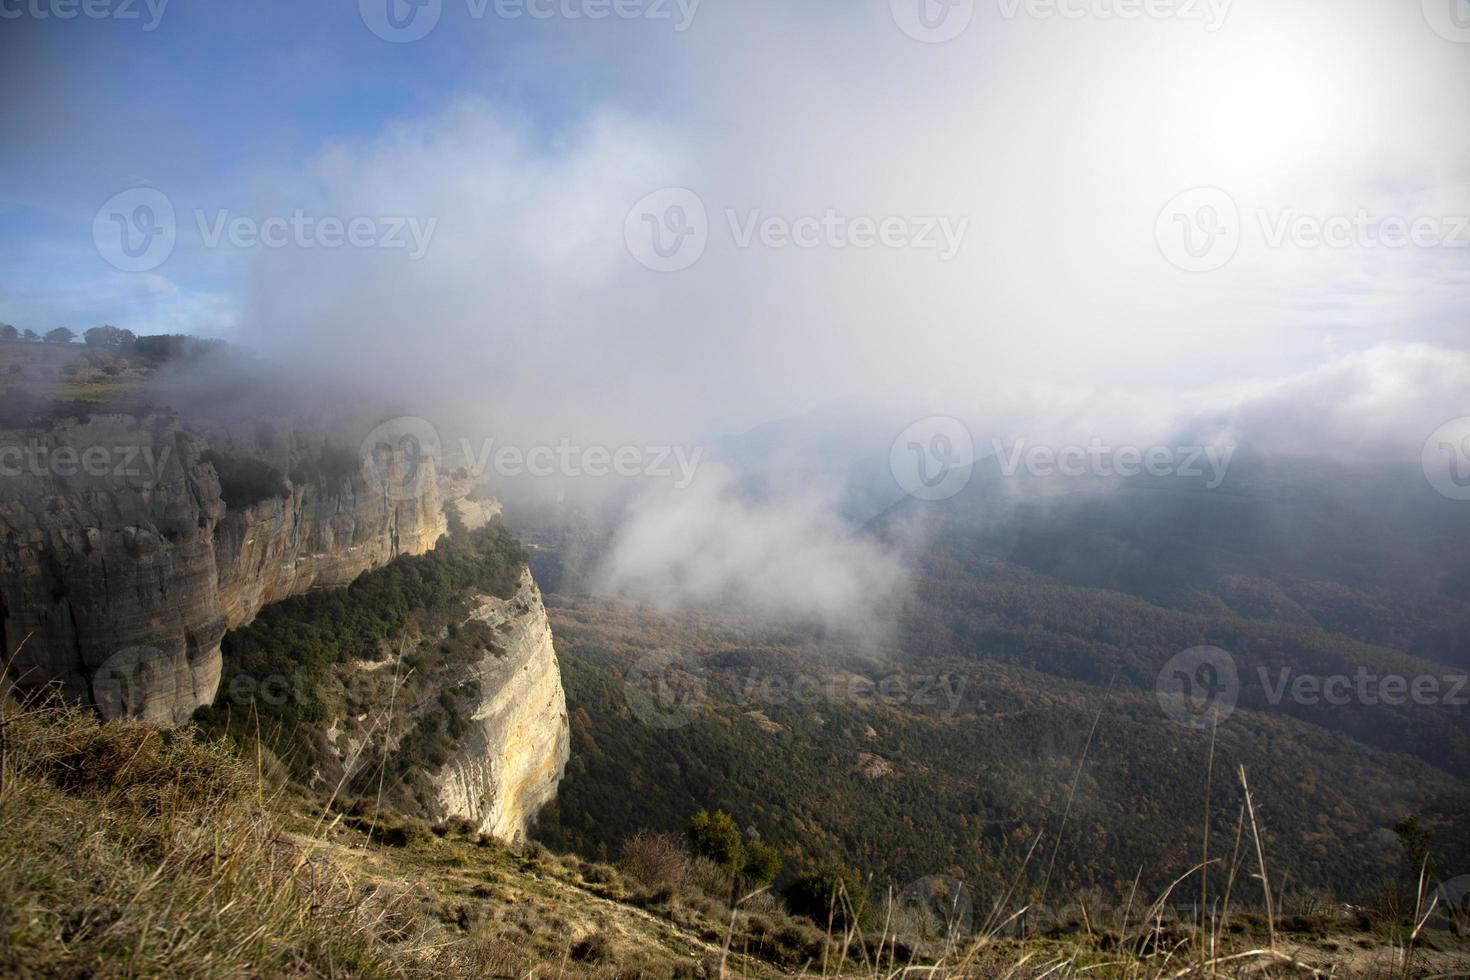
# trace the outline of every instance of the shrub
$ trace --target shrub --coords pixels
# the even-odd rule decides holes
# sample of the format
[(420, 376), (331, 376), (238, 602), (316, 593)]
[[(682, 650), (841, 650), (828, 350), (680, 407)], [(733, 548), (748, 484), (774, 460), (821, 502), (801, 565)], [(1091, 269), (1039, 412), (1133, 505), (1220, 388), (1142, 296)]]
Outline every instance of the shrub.
[(590, 884), (607, 885), (615, 885), (621, 880), (615, 868), (605, 864), (589, 862), (584, 862), (581, 866), (580, 873), (584, 880)]
[(696, 858), (693, 867), (693, 883), (698, 890), (707, 895), (719, 896), (722, 902), (727, 902), (734, 890), (733, 876), (724, 868), (707, 858)]
[(821, 926), (830, 921), (839, 928), (868, 926), (872, 917), (871, 909), (861, 877), (856, 870), (837, 863), (823, 863), (801, 874), (786, 889), (784, 894), (793, 912), (807, 916)]
[(722, 811), (717, 810), (712, 813), (701, 809), (691, 820), (687, 833), (692, 848), (695, 853), (712, 861), (724, 869), (732, 873), (740, 870), (743, 864), (744, 852), (740, 831), (733, 819)]
[(156, 363), (174, 359), (192, 359), (213, 351), (224, 351), (228, 346), (225, 341), (199, 338), (186, 335), (149, 335), (136, 338), (132, 346), (137, 355)]
[(667, 889), (673, 892), (683, 891), (691, 885), (693, 880), (692, 858), (688, 850), (678, 838), (671, 834), (660, 834), (645, 830), (622, 842), (622, 865), (629, 875), (651, 890)]
[(774, 880), (779, 873), (782, 865), (782, 859), (776, 850), (758, 841), (746, 843), (742, 873), (748, 884), (757, 886), (768, 884)]
[(84, 341), (88, 346), (114, 349), (129, 347), (135, 342), (136, 338), (132, 331), (108, 325), (90, 328), (84, 332)]
[(778, 852), (756, 840), (744, 841), (735, 821), (722, 811), (709, 812), (701, 809), (691, 821), (687, 831), (687, 836), (694, 851), (697, 855), (715, 864), (729, 876), (732, 885), (742, 889), (767, 884), (775, 879), (780, 870), (782, 862)]
[(615, 959), (616, 948), (613, 939), (605, 932), (596, 932), (577, 940), (572, 946), (570, 952), (571, 958), (580, 962), (595, 963), (606, 963)]
[(350, 822), (368, 834), (370, 838), (393, 847), (404, 847), (431, 842), (435, 838), (435, 834), (427, 822), (419, 818), (383, 811), (375, 822), (365, 819), (357, 818)]
[(456, 815), (448, 818), (445, 822), (450, 833), (466, 837), (478, 834), (478, 825), (467, 817)]

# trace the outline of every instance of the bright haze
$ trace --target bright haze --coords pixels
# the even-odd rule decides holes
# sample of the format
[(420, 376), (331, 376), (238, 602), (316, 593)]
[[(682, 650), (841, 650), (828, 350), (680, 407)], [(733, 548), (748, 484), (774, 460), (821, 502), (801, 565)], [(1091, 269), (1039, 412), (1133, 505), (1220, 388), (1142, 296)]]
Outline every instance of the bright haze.
[[(833, 615), (898, 580), (884, 550), (837, 513), (852, 459), (883, 459), (904, 427), (932, 415), (961, 419), (983, 454), (993, 435), (1051, 444), (1208, 439), (1253, 451), (1417, 465), (1431, 432), (1470, 411), (1470, 128), (1464, 126), (1470, 42), (1449, 1), (1277, 0), (815, 3), (566, 0), (205, 4), (175, 2), (124, 18), (14, 16), (0, 21), (0, 67), (9, 150), (0, 161), (0, 320), (37, 330), (114, 323), (140, 333), (187, 332), (236, 340), (285, 370), (404, 406), (450, 433), (524, 447), (556, 443), (702, 447), (700, 477), (677, 497), (638, 497), (603, 573), (614, 583)], [(161, 264), (139, 272), (115, 268), (93, 238), (99, 208), (134, 187), (160, 191), (174, 208), (177, 242)], [(326, 248), (308, 232), (277, 247), (220, 233), (230, 219), (288, 219), (300, 212), (313, 221), (359, 219), (395, 241)], [(761, 464), (782, 463), (754, 495), (741, 489), (751, 453), (731, 455), (725, 438), (754, 430)], [(789, 582), (761, 577), (777, 548), (803, 557)], [(564, 476), (506, 488), (508, 496), (576, 482)]]

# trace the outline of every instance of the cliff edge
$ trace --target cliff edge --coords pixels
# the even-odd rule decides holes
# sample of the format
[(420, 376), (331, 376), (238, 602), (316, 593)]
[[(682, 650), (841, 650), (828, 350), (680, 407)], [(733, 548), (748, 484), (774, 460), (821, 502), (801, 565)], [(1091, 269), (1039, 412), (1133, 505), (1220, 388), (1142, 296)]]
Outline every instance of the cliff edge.
[(5, 675), (23, 689), (58, 680), (71, 700), (94, 704), (104, 716), (178, 725), (214, 697), (220, 674), (220, 641), (225, 631), (250, 621), (263, 605), (310, 589), (341, 586), (400, 555), (427, 552), (447, 529), (443, 481), (432, 471), (432, 460), (410, 460), (392, 446), (370, 458), (351, 457), (289, 430), (268, 433), (277, 464), (226, 435), (211, 437), (185, 427), (170, 413), (143, 416), (104, 415), (0, 432), (0, 617), (11, 662)]
[(501, 640), (496, 652), (476, 664), (481, 699), (474, 708), (468, 733), (460, 747), (432, 779), (438, 795), (436, 815), (468, 817), (482, 831), (510, 841), (525, 836), (531, 817), (554, 797), (571, 749), (566, 704), (549, 623), (539, 590), (527, 568), (515, 595), (506, 600), (486, 595), (470, 618), (494, 630)]

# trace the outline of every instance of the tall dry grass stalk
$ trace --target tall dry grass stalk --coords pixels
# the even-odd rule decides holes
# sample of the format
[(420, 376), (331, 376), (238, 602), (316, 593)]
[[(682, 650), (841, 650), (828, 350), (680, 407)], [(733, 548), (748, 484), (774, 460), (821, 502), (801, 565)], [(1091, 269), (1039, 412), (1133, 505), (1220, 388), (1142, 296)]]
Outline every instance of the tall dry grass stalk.
[[(1199, 909), (1196, 918), (1198, 924), (1203, 926), (1208, 908), (1209, 856), (1209, 842), (1211, 823), (1211, 797), (1213, 766), (1219, 718), (1218, 711), (1212, 711), (1211, 734), (1205, 772), (1205, 785), (1202, 830), (1201, 868)], [(1214, 935), (1211, 930), (1209, 944), (1199, 944), (1199, 955), (1201, 963), (1215, 956)]]
[(1245, 766), (1241, 765), (1239, 769), (1239, 776), (1244, 795), (1257, 856), (1258, 871), (1261, 882), (1266, 911), (1269, 939), (1269, 948), (1275, 950), (1276, 944), (1274, 909), (1262, 842), (1253, 799), (1248, 783)]
[(1099, 704), (1093, 720), (1073, 777), (1052, 850), (1041, 888), (1040, 901), (1045, 904), (1055, 862), (1062, 842), (1066, 823), (1071, 811), (1079, 781), (1102, 715), (1112, 691), (1117, 676), (1115, 672)]

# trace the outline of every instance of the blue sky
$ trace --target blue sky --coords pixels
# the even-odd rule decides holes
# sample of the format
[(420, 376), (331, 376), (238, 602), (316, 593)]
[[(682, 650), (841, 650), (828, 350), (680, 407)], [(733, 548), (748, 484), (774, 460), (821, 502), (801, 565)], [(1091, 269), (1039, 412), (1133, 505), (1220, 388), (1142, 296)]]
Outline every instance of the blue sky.
[[(227, 334), (239, 316), (238, 295), (249, 272), (248, 257), (199, 255), (192, 209), (249, 211), (262, 175), (292, 171), (333, 143), (369, 139), (397, 120), (413, 120), (463, 98), (489, 98), (552, 142), (567, 118), (576, 118), (590, 101), (617, 98), (627, 79), (625, 54), (605, 56), (610, 26), (469, 16), (467, 5), (450, 1), (434, 31), (416, 43), (390, 43), (370, 33), (353, 2), (304, 3), (281, 0), (235, 3), (165, 2), (158, 17), (142, 1), (107, 0), (108, 17), (56, 18), (51, 0), (6, 0), (0, 27), (0, 77), (7, 148), (0, 158), (0, 262), (7, 270), (0, 288), (0, 319), (39, 329), (100, 323)], [(180, 243), (164, 265), (143, 277), (120, 273), (103, 261), (92, 244), (92, 223), (98, 207), (114, 194), (137, 185), (161, 189), (180, 211)]]
[[(0, 0), (0, 320), (39, 330), (113, 323), (138, 331), (221, 335), (391, 389), (428, 376), (531, 428), (727, 431), (833, 404), (918, 403), (955, 415), (1048, 412), (1059, 425), (1164, 429), (1180, 415), (1267, 394), (1314, 371), (1399, 371), (1384, 390), (1442, 392), (1414, 373), (1463, 350), (1470, 331), (1470, 231), (1452, 224), (1470, 212), (1470, 130), (1463, 125), (1470, 36), (1434, 5), (1360, 0), (1154, 0), (1165, 16), (1120, 21), (1108, 0), (1067, 0), (1068, 18), (1033, 0), (962, 0), (952, 37), (927, 34), (915, 0), (706, 0), (555, 0), (551, 18), (496, 16), (496, 0), (436, 0), (440, 19), (423, 39), (393, 44), (368, 28), (390, 0), (227, 3), (171, 0), (152, 31), (142, 0), (85, 0), (105, 11), (126, 2), (139, 19), (36, 17), (74, 0)], [(299, 211), (314, 219), (372, 219), (369, 247), (329, 250), (206, 240), (213, 217), (284, 221)], [(1362, 215), (1370, 233), (1385, 221), (1428, 219), (1466, 245), (1330, 247), (1271, 237), (1301, 216), (1316, 228)], [(175, 214), (177, 238), (158, 262), (130, 271), (98, 236), (144, 218), (136, 190), (162, 195)], [(660, 235), (692, 199), (706, 220), (707, 246), (680, 269), (661, 268), (634, 233)], [(826, 216), (912, 231), (897, 247), (857, 247), (846, 239), (796, 247), (780, 230), (820, 226)], [(1201, 267), (1168, 235), (1204, 230), (1222, 212), (1239, 245)], [(392, 222), (420, 221), (425, 252), (386, 247)], [(669, 19), (568, 16), (616, 2)], [(955, 230), (954, 249), (922, 248), (932, 227)], [(1395, 414), (1369, 401), (1369, 423)], [(774, 237), (743, 232), (772, 221)]]
[[(1470, 126), (1470, 18), (1454, 19), (1456, 0), (1149, 0), (1150, 18), (1117, 18), (1115, 1), (1028, 0), (703, 0), (687, 32), (664, 20), (469, 16), (480, 0), (424, 0), (441, 18), (423, 39), (393, 44), (368, 28), (412, 0), (170, 0), (154, 31), (141, 20), (36, 17), (71, 3), (141, 5), (141, 0), (0, 0), (0, 320), (40, 331), (111, 323), (140, 332), (223, 336), (261, 350), (280, 391), (341, 392), (505, 445), (681, 446), (795, 417), (832, 458), (883, 459), (895, 437), (936, 418), (1039, 445), (1150, 445), (1179, 437), (1267, 452), (1401, 460), (1416, 466), (1447, 420), (1470, 416)], [(772, 583), (770, 556), (798, 555), (796, 593), (844, 580), (861, 558), (832, 527), (820, 468), (800, 438), (790, 444), (791, 479), (771, 507), (735, 508), (718, 477), (671, 509), (655, 499), (639, 516), (652, 568), (699, 568), (717, 596), (733, 581)], [(311, 247), (208, 238), (212, 215), (278, 228), (298, 212), (319, 222)], [(588, 9), (678, 10), (679, 0), (485, 0)], [(1442, 238), (1404, 248), (1381, 240), (1390, 223), (1423, 223)], [(327, 248), (327, 221), (368, 223), (361, 246)], [(421, 253), (389, 241), (410, 220), (423, 237)]]

